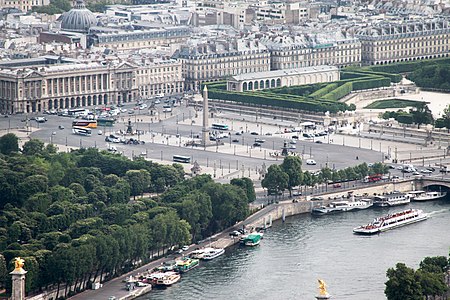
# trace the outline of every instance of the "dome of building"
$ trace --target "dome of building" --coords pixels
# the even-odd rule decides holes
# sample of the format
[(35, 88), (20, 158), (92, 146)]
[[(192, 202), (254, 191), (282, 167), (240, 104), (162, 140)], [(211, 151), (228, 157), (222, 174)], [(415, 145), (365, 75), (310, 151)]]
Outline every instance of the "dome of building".
[(87, 33), (91, 26), (96, 25), (97, 21), (96, 18), (92, 12), (86, 8), (83, 0), (77, 0), (75, 6), (70, 11), (66, 12), (62, 15), (61, 22), (61, 29), (74, 32)]

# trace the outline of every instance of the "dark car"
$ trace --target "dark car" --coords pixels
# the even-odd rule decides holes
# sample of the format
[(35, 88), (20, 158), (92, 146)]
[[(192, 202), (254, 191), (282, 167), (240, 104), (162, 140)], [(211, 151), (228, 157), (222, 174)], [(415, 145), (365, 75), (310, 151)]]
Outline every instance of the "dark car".
[(252, 132), (249, 134), (254, 135), (259, 135), (259, 133), (257, 132)]
[(239, 143), (239, 139), (233, 139), (232, 142), (237, 143)]
[(427, 170), (434, 172), (436, 169), (434, 167), (428, 166), (430, 167), (426, 167)]
[(255, 142), (254, 144), (253, 142), (253, 147), (261, 147), (261, 143), (257, 142)]
[(315, 142), (315, 143), (322, 144), (322, 141), (318, 140), (316, 141)]

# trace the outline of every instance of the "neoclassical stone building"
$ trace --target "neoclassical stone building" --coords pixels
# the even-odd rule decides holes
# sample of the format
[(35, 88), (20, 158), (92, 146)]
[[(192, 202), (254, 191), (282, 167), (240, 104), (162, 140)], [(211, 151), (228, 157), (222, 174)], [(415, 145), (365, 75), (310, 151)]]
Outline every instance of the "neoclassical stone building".
[(76, 107), (83, 107), (116, 104), (134, 101), (144, 97), (162, 93), (168, 94), (181, 93), (183, 89), (183, 82), (180, 63), (171, 60), (159, 62), (150, 62), (139, 65), (127, 61), (99, 62), (92, 62), (86, 63), (80, 62), (30, 67), (13, 67), (0, 69), (0, 113), (24, 113), (41, 112), (52, 109), (64, 109)]
[(255, 40), (234, 39), (230, 41), (221, 40), (217, 40), (205, 42), (199, 42), (193, 45), (185, 45), (174, 54), (173, 58), (179, 59), (182, 63), (183, 69), (183, 76), (186, 81), (186, 87), (190, 90), (197, 90), (202, 82), (219, 80), (234, 75), (256, 72), (270, 71), (270, 53), (264, 45)]
[(243, 74), (231, 77), (227, 82), (227, 90), (230, 91), (239, 91), (237, 92), (260, 90), (271, 88), (287, 86), (292, 86), (336, 81), (340, 79), (339, 69), (334, 66), (319, 66), (315, 67), (310, 67), (295, 69), (280, 70), (272, 71)]
[(389, 23), (385, 22), (360, 29), (355, 36), (361, 41), (362, 49), (361, 55), (362, 59), (362, 64), (369, 65), (386, 64), (395, 62), (413, 60), (434, 58), (448, 56), (449, 50), (449, 40), (450, 28), (448, 20), (444, 19), (430, 19), (432, 20), (410, 21), (402, 23)]
[(332, 35), (318, 34), (303, 34), (297, 35), (273, 34), (262, 37), (261, 42), (265, 44), (271, 53), (271, 70), (278, 70), (326, 65), (333, 65), (341, 67), (353, 65), (359, 65), (361, 62), (361, 44), (359, 40), (355, 38), (341, 34)]

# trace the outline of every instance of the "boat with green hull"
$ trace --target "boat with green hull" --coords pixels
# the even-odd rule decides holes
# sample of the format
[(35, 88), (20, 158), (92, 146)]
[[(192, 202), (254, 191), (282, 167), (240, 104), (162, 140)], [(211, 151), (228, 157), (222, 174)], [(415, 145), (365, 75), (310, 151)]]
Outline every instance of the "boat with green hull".
[(246, 246), (255, 246), (259, 245), (260, 242), (262, 237), (261, 234), (257, 233), (255, 234), (250, 234), (246, 236), (246, 237), (241, 240), (241, 243)]
[(180, 273), (184, 273), (198, 266), (199, 264), (199, 259), (196, 259), (187, 257), (183, 257), (182, 259), (177, 261), (177, 269)]

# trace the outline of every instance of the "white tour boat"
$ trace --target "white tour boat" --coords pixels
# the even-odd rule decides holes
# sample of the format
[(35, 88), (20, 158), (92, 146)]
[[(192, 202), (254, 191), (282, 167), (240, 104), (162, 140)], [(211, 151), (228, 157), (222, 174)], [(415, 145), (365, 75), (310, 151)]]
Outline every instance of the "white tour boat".
[(415, 201), (427, 201), (440, 199), (445, 197), (448, 194), (445, 192), (441, 192), (433, 191), (431, 192), (425, 192), (417, 196), (412, 200)]
[(378, 233), (399, 227), (414, 223), (428, 219), (428, 215), (419, 209), (409, 209), (402, 211), (398, 212), (381, 217), (375, 219), (370, 223), (353, 229), (353, 232), (357, 234), (362, 234), (369, 235)]
[(203, 253), (202, 259), (206, 260), (210, 260), (215, 258), (225, 253), (225, 249), (221, 248), (208, 248), (208, 250)]
[(357, 209), (365, 209), (371, 207), (373, 204), (371, 200), (369, 199), (360, 199), (362, 200), (352, 201), (335, 201), (326, 206), (316, 207), (312, 209), (312, 214), (321, 215), (330, 213), (341, 212), (349, 211)]
[(377, 196), (374, 198), (373, 205), (376, 206), (386, 207), (387, 206), (394, 206), (406, 204), (410, 203), (410, 196), (407, 194), (399, 192), (393, 192), (393, 193)]

